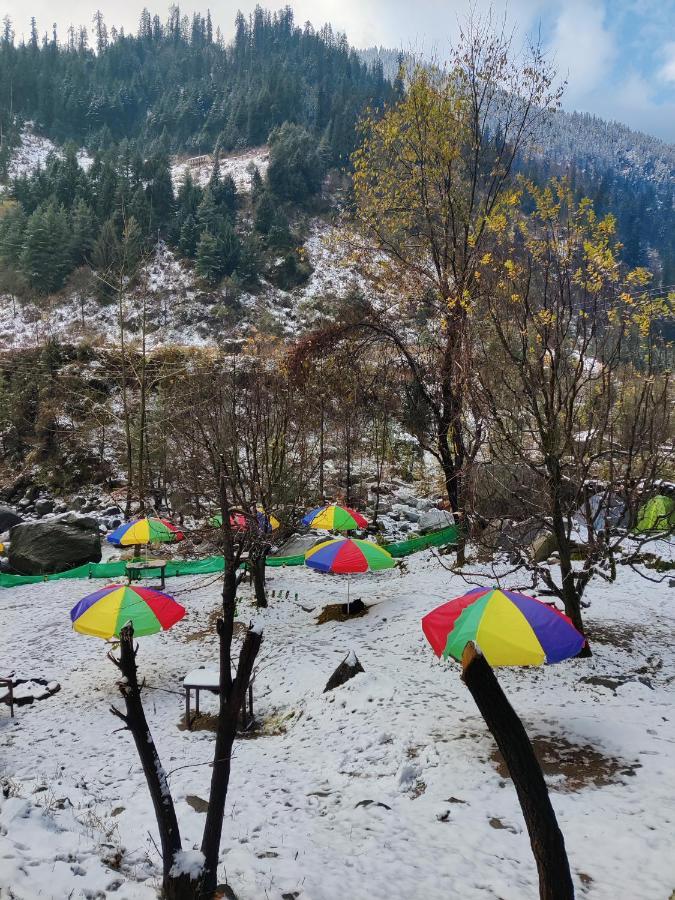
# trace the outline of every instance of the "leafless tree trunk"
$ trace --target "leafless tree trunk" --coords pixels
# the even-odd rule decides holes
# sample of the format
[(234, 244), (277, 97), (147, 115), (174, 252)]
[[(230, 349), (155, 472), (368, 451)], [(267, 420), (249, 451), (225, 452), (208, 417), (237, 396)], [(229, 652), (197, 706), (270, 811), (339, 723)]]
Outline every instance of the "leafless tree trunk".
[(485, 657), (477, 652), (474, 643), (468, 642), (462, 656), (463, 678), (500, 750), (513, 780), (528, 831), (539, 875), (540, 900), (573, 900), (574, 890), (563, 836), (558, 825), (542, 772), (522, 722), (509, 703)]
[(133, 737), (151, 797), (159, 832), (163, 869), (163, 893), (167, 900), (191, 897), (192, 893), (185, 893), (190, 886), (183, 877), (175, 878), (171, 875), (175, 854), (182, 849), (180, 833), (174, 805), (164, 770), (147, 722), (141, 698), (142, 685), (139, 684), (136, 660), (137, 649), (133, 642), (133, 626), (130, 622), (120, 631), (120, 655), (119, 660), (109, 652), (108, 657), (119, 669), (122, 677), (119, 686), (126, 708), (124, 713), (113, 706), (110, 711), (122, 721)]

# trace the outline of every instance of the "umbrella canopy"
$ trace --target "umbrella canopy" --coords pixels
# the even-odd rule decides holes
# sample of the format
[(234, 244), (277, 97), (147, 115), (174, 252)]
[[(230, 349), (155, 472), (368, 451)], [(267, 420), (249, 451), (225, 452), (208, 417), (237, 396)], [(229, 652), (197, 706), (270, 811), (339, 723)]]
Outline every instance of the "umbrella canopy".
[(352, 509), (335, 504), (313, 509), (302, 518), (304, 524), (316, 529), (323, 529), (337, 531), (348, 531), (368, 527), (368, 521), (360, 514)]
[(140, 545), (158, 542), (176, 542), (184, 539), (183, 533), (170, 522), (163, 519), (146, 517), (121, 525), (106, 537), (109, 542), (119, 546), (129, 546)]
[(573, 625), (569, 618), (554, 608), (540, 601), (516, 592), (496, 589), (477, 588), (458, 598), (436, 608), (422, 619), (422, 628), (437, 656), (451, 657), (459, 661), (467, 641), (475, 641), (491, 666), (537, 665), (554, 663), (577, 655), (585, 644), (585, 638)]
[(92, 635), (105, 639), (119, 637), (120, 631), (128, 622), (132, 622), (135, 636), (144, 636), (168, 629), (185, 616), (186, 610), (171, 597), (163, 592), (137, 586), (112, 584), (98, 590), (79, 601), (71, 611), (70, 615), (74, 630), (84, 634)]
[(646, 532), (653, 531), (662, 532), (669, 532), (675, 528), (675, 500), (668, 496), (662, 495), (656, 495), (639, 508), (635, 532)]
[[(273, 531), (279, 528), (281, 523), (273, 514), (267, 514), (263, 508), (259, 506), (256, 509), (257, 522), (260, 530), (266, 533)], [(235, 530), (242, 531), (249, 530), (252, 522), (251, 517), (239, 511), (235, 511), (230, 514), (230, 524)], [(209, 520), (211, 525), (219, 527), (222, 525), (222, 514), (216, 514)]]
[(325, 573), (351, 574), (390, 568), (395, 565), (395, 561), (385, 549), (369, 541), (352, 539), (339, 538), (325, 541), (308, 550), (305, 554), (305, 565)]

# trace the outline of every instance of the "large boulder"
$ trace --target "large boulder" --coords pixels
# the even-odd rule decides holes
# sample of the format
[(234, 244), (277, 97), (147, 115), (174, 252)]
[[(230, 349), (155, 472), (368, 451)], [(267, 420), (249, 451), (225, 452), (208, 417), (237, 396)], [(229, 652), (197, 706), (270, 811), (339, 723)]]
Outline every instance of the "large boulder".
[(35, 575), (58, 573), (91, 562), (98, 562), (102, 559), (98, 524), (94, 519), (70, 515), (48, 521), (18, 524), (11, 529), (9, 551), (9, 562), (11, 569), (20, 574)]
[(14, 526), (19, 524), (24, 520), (12, 509), (5, 506), (0, 506), (0, 533), (7, 531)]
[(314, 534), (294, 534), (285, 542), (280, 546), (276, 552), (269, 556), (282, 557), (298, 556), (304, 553), (318, 543), (327, 538)]
[(419, 525), (420, 531), (424, 531), (437, 530), (448, 527), (455, 524), (453, 515), (451, 511), (434, 508), (423, 513), (419, 519)]

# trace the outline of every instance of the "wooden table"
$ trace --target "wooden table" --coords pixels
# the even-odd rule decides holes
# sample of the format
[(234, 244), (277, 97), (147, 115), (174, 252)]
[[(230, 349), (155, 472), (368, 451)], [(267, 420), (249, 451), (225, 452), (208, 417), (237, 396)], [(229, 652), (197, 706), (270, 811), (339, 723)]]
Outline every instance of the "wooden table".
[(135, 580), (140, 581), (146, 572), (158, 572), (160, 577), (160, 589), (164, 591), (165, 585), (165, 573), (167, 560), (159, 559), (150, 559), (146, 560), (132, 561), (126, 564), (125, 571), (130, 584)]
[[(195, 691), (195, 715), (199, 715), (199, 696), (201, 690), (206, 690), (212, 693), (219, 693), (220, 675), (218, 671), (201, 668), (190, 671), (183, 679), (183, 685), (185, 692), (185, 716), (186, 728), (190, 731), (192, 726), (191, 709), (191, 691)], [(242, 729), (247, 730), (253, 722), (253, 677), (248, 686), (248, 703), (245, 695), (242, 703), (241, 714)]]
[(0, 687), (5, 687), (7, 690), (7, 694), (1, 697), (0, 701), (7, 703), (10, 708), (10, 717), (14, 718), (14, 706), (13, 683), (13, 679), (11, 678), (0, 677)]

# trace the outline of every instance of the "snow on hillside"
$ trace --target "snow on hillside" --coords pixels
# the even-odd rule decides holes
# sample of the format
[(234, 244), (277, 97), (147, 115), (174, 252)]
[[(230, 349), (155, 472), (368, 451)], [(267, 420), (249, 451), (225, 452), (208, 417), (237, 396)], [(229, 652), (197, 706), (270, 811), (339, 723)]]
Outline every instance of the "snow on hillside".
[[(254, 166), (258, 169), (263, 178), (269, 162), (269, 152), (267, 146), (250, 149), (238, 154), (221, 157), (220, 168), (222, 176), (230, 175), (233, 179), (238, 190), (245, 192), (249, 191), (251, 187), (251, 178)], [(176, 192), (187, 171), (191, 174), (194, 181), (202, 186), (206, 184), (210, 178), (213, 166), (213, 157), (207, 154), (189, 159), (176, 160), (171, 168), (172, 179)]]
[[(255, 610), (245, 587), (238, 608), (242, 623), (254, 617), (264, 628), (263, 650), (254, 688), (254, 710), (261, 726), (254, 738), (237, 742), (224, 824), (219, 882), (228, 882), (240, 900), (334, 900), (339, 896), (377, 900), (444, 900), (448, 898), (521, 900), (537, 896), (537, 872), (513, 785), (495, 757), (494, 744), (454, 664), (438, 664), (421, 632), (420, 616), (468, 588), (464, 580), (444, 570), (430, 552), (406, 558), (403, 568), (352, 578), (352, 596), (362, 596), (369, 613), (346, 622), (315, 623), (323, 605), (345, 599), (345, 579), (296, 568), (270, 570), (268, 587), (277, 594), (267, 610)], [(95, 587), (91, 582), (72, 580), (0, 590), (5, 643), (4, 668), (23, 676), (59, 680), (61, 692), (16, 711), (15, 720), (0, 712), (4, 783), (0, 796), (0, 892), (18, 899), (115, 896), (123, 900), (153, 900), (160, 872), (151, 804), (132, 742), (109, 712), (109, 704), (120, 702), (114, 667), (106, 660), (104, 642), (71, 632), (68, 610)], [(539, 669), (500, 669), (498, 678), (544, 757), (551, 798), (567, 845), (577, 896), (593, 900), (668, 898), (675, 884), (671, 804), (675, 791), (673, 703), (675, 699), (673, 631), (675, 624), (669, 587), (645, 582), (623, 569), (616, 584), (592, 583), (588, 616), (595, 656)], [(148, 720), (170, 779), (187, 855), (201, 840), (214, 732), (182, 729), (182, 677), (197, 666), (214, 667), (218, 653), (211, 618), (220, 591), (213, 575), (170, 579), (166, 589), (188, 608), (188, 616), (170, 631), (139, 640), (138, 664), (147, 684), (145, 698)], [(323, 694), (328, 676), (352, 649), (366, 671), (336, 690)], [(216, 698), (204, 695), (201, 710), (213, 713)]]
[(39, 167), (43, 167), (48, 157), (59, 152), (56, 147), (48, 138), (33, 133), (30, 127), (26, 126), (22, 132), (20, 145), (14, 151), (8, 167), (8, 179), (30, 175)]
[[(32, 174), (38, 167), (43, 168), (50, 155), (63, 156), (62, 151), (49, 139), (35, 133), (32, 129), (32, 123), (26, 123), (21, 134), (21, 143), (14, 151), (8, 167), (8, 180)], [(87, 152), (82, 149), (77, 154), (79, 164), (86, 172), (89, 168), (93, 161)]]
[[(330, 316), (332, 305), (353, 288), (365, 289), (365, 283), (348, 267), (345, 253), (334, 246), (337, 228), (318, 218), (311, 221), (304, 248), (313, 271), (307, 283), (291, 291), (284, 291), (264, 281), (256, 296), (246, 292), (234, 296), (226, 285), (215, 291), (204, 290), (189, 263), (180, 260), (166, 245), (161, 244), (146, 266), (138, 287), (126, 303), (130, 337), (138, 333), (141, 312), (140, 299), (145, 290), (150, 296), (148, 316), (152, 327), (147, 346), (156, 347), (165, 344), (200, 345), (244, 338), (252, 327), (263, 322), (285, 335), (292, 335), (313, 325), (319, 315)], [(115, 305), (102, 304), (95, 294), (92, 286), (88, 289), (65, 290), (52, 297), (33, 302), (20, 303), (5, 295), (0, 301), (0, 350), (35, 346), (49, 338), (76, 341), (86, 338), (115, 343), (117, 333), (117, 311)]]

